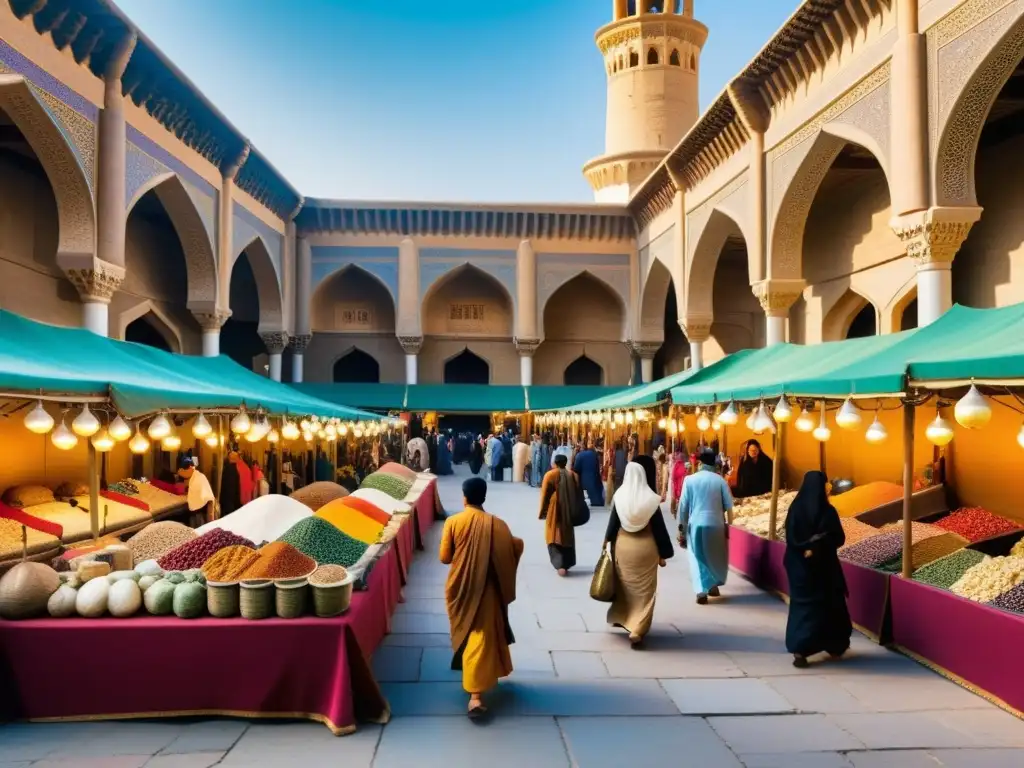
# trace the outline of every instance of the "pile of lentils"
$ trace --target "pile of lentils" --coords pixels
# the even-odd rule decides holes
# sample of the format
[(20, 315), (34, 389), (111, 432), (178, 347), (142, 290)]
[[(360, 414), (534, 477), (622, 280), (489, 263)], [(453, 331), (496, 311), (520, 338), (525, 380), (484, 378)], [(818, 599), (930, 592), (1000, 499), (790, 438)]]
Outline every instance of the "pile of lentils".
[(353, 538), (320, 517), (310, 517), (298, 522), (280, 537), (279, 541), (288, 543), (320, 564), (340, 565), (346, 567), (350, 567), (359, 561), (368, 548), (367, 544)]
[(242, 545), (255, 549), (254, 543), (242, 537), (223, 529), (216, 528), (170, 551), (158, 560), (158, 565), (165, 571), (177, 570), (181, 571), (200, 568), (212, 557), (223, 548), (235, 545)]
[[(948, 532), (937, 536), (931, 536), (915, 543), (911, 549), (912, 569), (916, 570), (928, 564), (959, 550), (963, 549), (968, 543), (966, 539), (952, 532)], [(902, 569), (902, 554), (881, 565), (879, 569), (892, 573), (899, 573)]]
[(1024, 613), (1024, 584), (1021, 584), (1006, 592), (989, 603), (990, 606), (1017, 613)]
[(359, 488), (371, 488), (379, 490), (398, 500), (402, 500), (408, 495), (413, 483), (399, 476), (388, 473), (376, 472), (366, 477)]
[(153, 523), (144, 528), (133, 536), (127, 542), (127, 546), (131, 549), (135, 565), (147, 560), (160, 558), (182, 545), (197, 538), (197, 533), (192, 529), (180, 523), (172, 521), (162, 521)]
[(963, 536), (973, 543), (988, 538), (1020, 530), (1021, 526), (1011, 520), (995, 515), (980, 507), (962, 508), (937, 521), (935, 525)]
[(881, 535), (881, 530), (851, 517), (852, 518), (841, 518), (840, 520), (845, 536), (845, 543), (844, 548), (852, 546), (866, 539)]
[(900, 555), (903, 547), (902, 532), (889, 532), (865, 539), (855, 544), (841, 549), (839, 553), (840, 558), (849, 562), (872, 568), (876, 567)]
[(948, 589), (962, 577), (969, 569), (988, 558), (985, 554), (976, 550), (962, 549), (937, 560), (915, 571), (912, 576), (913, 580), (933, 586)]
[(334, 500), (348, 496), (349, 492), (343, 487), (336, 483), (328, 481), (318, 481), (297, 490), (291, 494), (291, 498), (305, 504), (314, 512)]

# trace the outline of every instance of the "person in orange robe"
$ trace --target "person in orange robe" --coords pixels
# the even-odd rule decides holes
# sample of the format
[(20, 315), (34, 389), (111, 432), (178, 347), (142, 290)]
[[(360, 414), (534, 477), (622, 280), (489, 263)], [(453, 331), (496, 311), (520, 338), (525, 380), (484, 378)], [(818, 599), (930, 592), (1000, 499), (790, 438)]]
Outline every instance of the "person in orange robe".
[(471, 720), (478, 720), (488, 713), (481, 696), (513, 671), (510, 648), (515, 639), (508, 621), (508, 606), (516, 598), (516, 572), (524, 547), (523, 540), (513, 537), (506, 522), (482, 510), (487, 488), (486, 480), (474, 477), (464, 481), (463, 488), (465, 510), (445, 520), (440, 547), (440, 561), (450, 567), (445, 592), (453, 653), (451, 669), (462, 671), (463, 687), (470, 696), (468, 714)]

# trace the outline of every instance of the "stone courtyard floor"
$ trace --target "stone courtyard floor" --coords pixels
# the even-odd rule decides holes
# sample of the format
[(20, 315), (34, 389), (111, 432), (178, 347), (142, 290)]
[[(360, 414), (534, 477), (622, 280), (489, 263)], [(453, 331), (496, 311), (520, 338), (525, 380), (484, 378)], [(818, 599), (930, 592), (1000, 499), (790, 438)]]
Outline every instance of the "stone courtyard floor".
[[(452, 673), (442, 586), (447, 572), (436, 557), (441, 524), (433, 526), (426, 552), (418, 555), (391, 633), (375, 656), (373, 665), (394, 713), (388, 726), (362, 725), (354, 736), (336, 738), (322, 725), (307, 723), (255, 723), (227, 720), (0, 726), (0, 766), (100, 768), (249, 768), (338, 766), (342, 768), (505, 768), (638, 768), (670, 766), (773, 768), (987, 768), (1024, 766), (1024, 722), (902, 656), (879, 647), (855, 633), (850, 656), (841, 662), (821, 662), (802, 672), (793, 668), (783, 646), (786, 606), (734, 575), (717, 602), (697, 607), (681, 552), (661, 571), (654, 625), (645, 652), (632, 652), (623, 633), (605, 626), (605, 606), (589, 600), (588, 587), (609, 513), (599, 508), (576, 536), (580, 565), (563, 580), (548, 565), (536, 490), (509, 483), (490, 484), (486, 509), (503, 517), (527, 544), (510, 619), (518, 642), (511, 648), (516, 672), (488, 699), (495, 717), (488, 725), (472, 725), (464, 715), (466, 702), (457, 673)], [(460, 509), (460, 484), (467, 470), (440, 480), (441, 497), (449, 513)]]

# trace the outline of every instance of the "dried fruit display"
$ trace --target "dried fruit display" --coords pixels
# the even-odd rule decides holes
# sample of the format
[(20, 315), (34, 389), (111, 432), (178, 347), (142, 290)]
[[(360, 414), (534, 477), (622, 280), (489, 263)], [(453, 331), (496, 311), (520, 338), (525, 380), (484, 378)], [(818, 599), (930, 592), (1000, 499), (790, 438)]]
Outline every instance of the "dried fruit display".
[(957, 533), (973, 542), (994, 536), (1012, 532), (1021, 528), (1018, 523), (996, 515), (980, 507), (962, 508), (937, 521), (935, 525), (950, 531)]
[(158, 565), (166, 571), (197, 569), (202, 567), (204, 563), (223, 548), (234, 545), (244, 545), (251, 548), (256, 548), (252, 541), (222, 529), (214, 529), (194, 539), (185, 543), (169, 552), (158, 560)]
[(869, 567), (877, 567), (884, 563), (901, 554), (903, 546), (902, 533), (898, 532), (888, 532), (863, 540), (854, 545), (842, 548), (839, 553), (840, 558), (849, 562)]

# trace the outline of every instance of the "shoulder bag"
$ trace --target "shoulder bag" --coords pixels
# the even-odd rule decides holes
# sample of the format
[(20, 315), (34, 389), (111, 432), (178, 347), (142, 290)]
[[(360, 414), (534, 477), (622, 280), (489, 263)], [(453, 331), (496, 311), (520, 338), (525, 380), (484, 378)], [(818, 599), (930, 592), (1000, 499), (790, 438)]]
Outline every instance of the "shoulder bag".
[(593, 600), (601, 602), (614, 602), (616, 590), (616, 577), (613, 559), (611, 553), (611, 543), (605, 545), (594, 571), (590, 591), (590, 596)]

